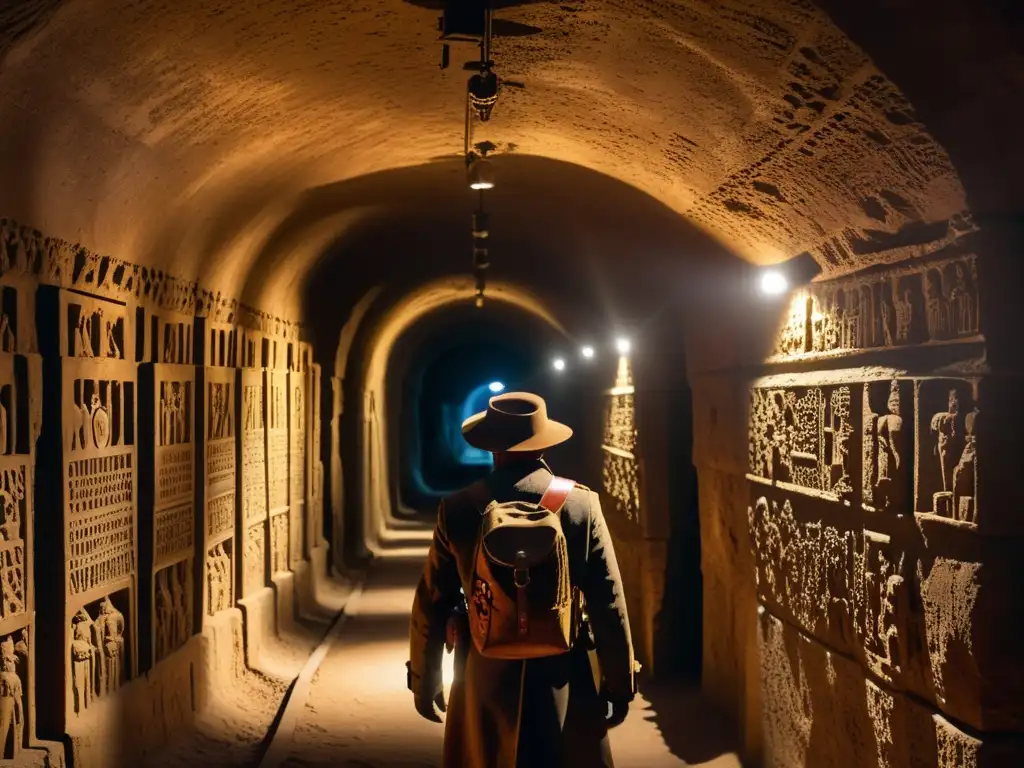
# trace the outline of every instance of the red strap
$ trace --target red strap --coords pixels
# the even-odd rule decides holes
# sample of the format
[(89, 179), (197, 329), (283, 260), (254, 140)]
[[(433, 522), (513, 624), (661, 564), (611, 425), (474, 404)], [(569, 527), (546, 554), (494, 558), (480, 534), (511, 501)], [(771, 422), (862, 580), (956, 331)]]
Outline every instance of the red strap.
[(571, 492), (576, 485), (575, 481), (553, 476), (549, 485), (539, 503), (540, 506), (555, 514), (559, 513), (566, 502)]

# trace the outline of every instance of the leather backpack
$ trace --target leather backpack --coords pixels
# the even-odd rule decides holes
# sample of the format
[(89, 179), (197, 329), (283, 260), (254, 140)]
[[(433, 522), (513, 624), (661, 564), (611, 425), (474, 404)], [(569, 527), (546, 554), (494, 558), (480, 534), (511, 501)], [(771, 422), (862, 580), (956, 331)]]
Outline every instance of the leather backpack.
[(578, 620), (578, 592), (570, 583), (568, 544), (561, 522), (560, 512), (576, 483), (570, 480), (554, 477), (538, 504), (519, 501), (503, 502), (491, 501), (483, 512), (476, 550), (468, 606), (470, 633), (479, 654), (486, 657), (510, 660), (522, 660), (562, 654), (571, 649)]

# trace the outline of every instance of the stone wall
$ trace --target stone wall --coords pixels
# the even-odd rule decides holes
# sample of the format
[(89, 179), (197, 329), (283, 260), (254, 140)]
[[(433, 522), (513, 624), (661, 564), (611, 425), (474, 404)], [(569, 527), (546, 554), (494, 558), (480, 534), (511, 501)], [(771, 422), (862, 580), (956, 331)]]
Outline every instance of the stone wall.
[[(963, 251), (818, 283), (795, 293), (763, 375), (752, 380), (738, 371), (701, 377), (698, 410), (706, 600), (722, 609), (706, 612), (707, 686), (739, 711), (751, 753), (762, 753), (767, 766), (1010, 766), (1024, 763), (1024, 721), (1024, 644), (1012, 641), (1014, 606), (1024, 605), (1024, 576), (1019, 566), (1020, 523), (999, 479), (1008, 458), (985, 443), (1000, 432), (996, 419), (1007, 401), (1008, 379), (989, 372), (979, 310), (978, 271), (984, 262)], [(746, 456), (737, 448), (745, 436)]]
[[(264, 641), (294, 616), (293, 601), (310, 600), (316, 575), (309, 562), (326, 563), (320, 528), (322, 504), (316, 430), (318, 372), (295, 326), (172, 276), (96, 254), (5, 220), (0, 227), (0, 496), (3, 500), (0, 551), (0, 689), (0, 757), (14, 765), (134, 766), (194, 721), (216, 680), (238, 673), (243, 652), (252, 666)], [(246, 617), (238, 631), (239, 605)]]

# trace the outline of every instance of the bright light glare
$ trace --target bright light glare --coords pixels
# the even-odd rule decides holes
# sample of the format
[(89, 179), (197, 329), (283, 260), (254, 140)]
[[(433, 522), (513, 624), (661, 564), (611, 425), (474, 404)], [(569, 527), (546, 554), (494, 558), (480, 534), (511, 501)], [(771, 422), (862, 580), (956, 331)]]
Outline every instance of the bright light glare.
[(593, 359), (595, 356), (595, 351), (593, 347), (588, 345), (581, 348), (581, 352), (582, 356), (587, 359)]
[(556, 358), (553, 362), (554, 369), (558, 371), (562, 371), (566, 368), (566, 364), (564, 359), (560, 358)]
[(785, 276), (777, 270), (766, 270), (761, 277), (760, 286), (762, 293), (769, 295), (780, 295), (788, 289), (788, 282)]
[(624, 338), (619, 338), (616, 342), (616, 349), (620, 355), (626, 355), (630, 353), (631, 347), (631, 343), (628, 339)]
[(504, 391), (505, 385), (499, 381), (495, 381), (491, 383), (490, 382), (489, 387), (490, 391), (496, 394)]
[(445, 651), (442, 658), (442, 682), (446, 699), (447, 699), (454, 679), (455, 659), (454, 653)]
[(488, 190), (493, 188), (494, 186), (493, 182), (485, 181), (480, 181), (471, 183), (471, 189), (476, 190)]

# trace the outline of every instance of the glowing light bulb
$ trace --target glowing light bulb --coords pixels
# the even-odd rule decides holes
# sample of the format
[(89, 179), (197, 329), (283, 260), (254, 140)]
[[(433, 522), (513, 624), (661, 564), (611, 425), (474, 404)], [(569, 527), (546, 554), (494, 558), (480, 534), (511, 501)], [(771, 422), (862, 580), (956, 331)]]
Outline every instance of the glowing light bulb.
[(556, 358), (553, 362), (553, 366), (556, 371), (564, 371), (566, 367), (566, 363), (564, 359), (560, 358)]
[(581, 348), (581, 355), (586, 359), (593, 359), (595, 356), (595, 349), (591, 346), (588, 345)]
[(785, 276), (779, 270), (769, 269), (762, 274), (760, 282), (760, 288), (762, 292), (767, 295), (778, 295), (783, 293), (788, 289), (789, 285), (788, 281)]
[(505, 390), (505, 385), (499, 381), (494, 381), (489, 384), (489, 388), (491, 392), (496, 394), (501, 392)]
[(616, 349), (620, 355), (628, 355), (631, 350), (631, 343), (629, 339), (623, 338), (619, 338), (616, 342)]

